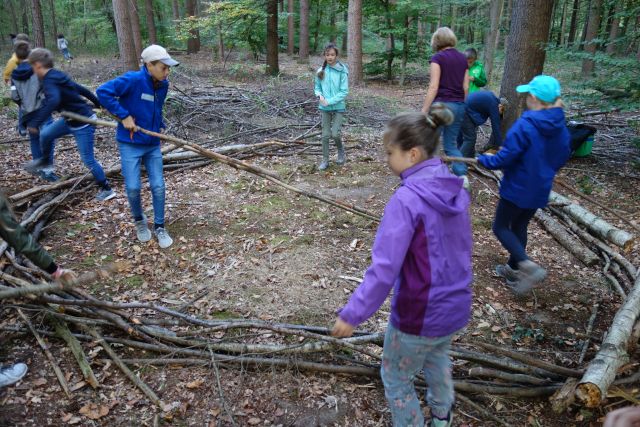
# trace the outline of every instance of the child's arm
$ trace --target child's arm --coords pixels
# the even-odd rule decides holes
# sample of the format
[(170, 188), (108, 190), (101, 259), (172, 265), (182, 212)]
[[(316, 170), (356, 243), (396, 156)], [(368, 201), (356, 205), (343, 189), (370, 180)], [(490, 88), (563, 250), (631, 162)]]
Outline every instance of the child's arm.
[(469, 72), (468, 68), (465, 72), (463, 83), (464, 97), (466, 101), (466, 99), (469, 93), (470, 85), (470, 79)]
[(318, 97), (322, 96), (322, 90), (321, 81), (319, 78), (317, 74), (316, 75), (314, 81), (314, 93), (316, 97)]
[(501, 169), (509, 166), (517, 160), (529, 146), (530, 142), (522, 132), (517, 121), (516, 123), (508, 135), (502, 148), (494, 155), (482, 155), (478, 157), (478, 162), (488, 169)]
[(97, 97), (87, 88), (75, 82), (74, 83), (75, 87), (79, 94), (93, 103), (96, 108), (100, 108), (100, 103)]
[(340, 86), (337, 94), (332, 97), (326, 99), (328, 105), (333, 105), (345, 100), (349, 92), (348, 81), (348, 74), (344, 73), (341, 73), (340, 82)]
[(399, 276), (405, 257), (412, 240), (415, 230), (413, 218), (409, 209), (399, 198), (396, 192), (385, 209), (384, 215), (380, 224), (372, 250), (372, 262), (365, 275), (362, 283), (355, 291), (346, 305), (339, 313), (340, 319), (355, 328), (375, 313), (384, 302)]
[(130, 112), (125, 109), (118, 100), (118, 98), (127, 94), (131, 87), (131, 80), (127, 73), (123, 75), (105, 83), (96, 90), (97, 97), (101, 105), (105, 108), (112, 114), (122, 120), (130, 116)]
[(21, 98), (19, 93), (17, 89), (13, 80), (12, 79), (10, 83), (11, 85), (11, 98), (19, 107), (21, 104)]
[(439, 83), (441, 75), (441, 68), (439, 64), (435, 62), (431, 62), (430, 67), (430, 79), (422, 110), (422, 113), (428, 113), (431, 106), (437, 95), (439, 87)]

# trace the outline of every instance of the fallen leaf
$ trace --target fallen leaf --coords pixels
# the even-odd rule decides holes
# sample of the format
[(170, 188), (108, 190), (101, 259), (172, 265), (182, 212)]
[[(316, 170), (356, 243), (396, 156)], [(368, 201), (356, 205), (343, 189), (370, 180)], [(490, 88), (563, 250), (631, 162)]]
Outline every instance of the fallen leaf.
[(104, 405), (99, 406), (93, 403), (89, 403), (82, 407), (79, 412), (89, 418), (95, 420), (99, 419), (105, 416), (109, 413), (109, 407)]
[(186, 386), (189, 389), (193, 389), (198, 388), (205, 382), (201, 379), (198, 379), (188, 383)]
[(46, 379), (41, 377), (41, 378), (36, 379), (33, 383), (34, 386), (41, 386), (47, 384), (47, 380)]
[(247, 421), (249, 425), (257, 425), (261, 423), (261, 419), (256, 417), (252, 417), (254, 418), (251, 418)]

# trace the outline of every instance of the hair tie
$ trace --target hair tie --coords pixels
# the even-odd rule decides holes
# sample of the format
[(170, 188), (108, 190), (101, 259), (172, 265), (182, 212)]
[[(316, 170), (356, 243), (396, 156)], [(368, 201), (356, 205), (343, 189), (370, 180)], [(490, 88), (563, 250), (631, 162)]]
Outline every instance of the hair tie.
[(436, 128), (437, 127), (435, 123), (429, 114), (426, 114), (425, 117), (427, 121), (427, 122), (432, 128)]

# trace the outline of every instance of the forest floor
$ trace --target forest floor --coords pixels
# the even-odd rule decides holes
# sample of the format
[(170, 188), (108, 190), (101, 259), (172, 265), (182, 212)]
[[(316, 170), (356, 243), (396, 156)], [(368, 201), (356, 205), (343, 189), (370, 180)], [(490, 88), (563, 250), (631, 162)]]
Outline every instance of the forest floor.
[[(201, 168), (166, 173), (167, 197), (167, 226), (176, 243), (164, 251), (154, 242), (143, 244), (136, 242), (121, 177), (111, 180), (118, 196), (105, 204), (93, 201), (91, 192), (74, 197), (58, 210), (40, 240), (62, 266), (85, 272), (117, 259), (132, 260), (135, 269), (124, 277), (90, 287), (91, 294), (114, 301), (148, 301), (178, 307), (199, 297), (188, 312), (209, 319), (246, 318), (329, 327), (357, 284), (350, 277), (361, 277), (368, 265), (376, 224), (301, 196), (294, 195), (252, 175), (216, 163)], [(505, 260), (505, 252), (490, 231), (496, 202), (494, 183), (472, 174), (474, 252), (473, 319), (457, 340), (467, 343), (482, 341), (519, 349), (535, 357), (575, 369), (583, 343), (583, 334), (595, 302), (600, 305), (586, 359), (590, 360), (621, 302), (598, 269), (584, 267), (534, 221), (530, 229), (530, 256), (548, 268), (549, 277), (544, 286), (525, 299), (516, 299), (493, 273), (494, 265)], [(215, 372), (204, 367), (140, 366), (131, 368), (167, 402), (177, 402), (177, 410), (159, 420), (160, 425), (232, 426), (223, 406), (229, 407), (236, 425), (355, 426), (389, 425), (390, 418), (380, 381), (362, 377), (303, 373), (293, 370), (222, 369), (219, 373), (220, 391)], [(120, 372), (104, 364), (99, 345), (86, 346), (101, 385), (96, 391), (85, 385), (68, 348), (58, 340), (47, 341), (74, 391), (71, 399), (65, 398), (46, 360), (31, 335), (1, 332), (0, 361), (25, 361), (31, 370), (23, 381), (0, 391), (0, 425), (154, 425), (156, 409)], [(358, 205), (380, 214), (398, 182), (386, 166), (380, 138), (385, 121), (398, 112), (420, 108), (426, 80), (417, 78), (404, 88), (376, 81), (351, 91), (349, 123), (344, 130), (348, 153), (348, 165), (317, 172), (318, 155), (307, 152), (288, 156), (256, 156), (249, 161), (276, 172), (294, 185)], [(603, 123), (597, 156), (572, 160), (560, 174), (565, 181), (640, 224), (640, 172), (632, 157), (640, 154), (632, 145), (632, 113), (617, 113), (596, 118)], [(181, 58), (183, 64), (171, 79), (187, 95), (204, 82), (207, 86), (271, 87), (285, 97), (291, 87), (305, 86), (310, 98), (312, 69), (282, 57), (283, 77), (273, 83), (261, 75), (259, 66), (233, 62), (223, 71), (203, 56)], [(599, 426), (604, 413), (626, 402), (612, 399), (605, 408), (592, 411), (573, 409), (559, 417), (551, 412), (548, 400), (468, 395), (513, 426)], [(20, 168), (29, 158), (28, 142), (14, 142), (15, 109), (12, 105), (0, 110), (0, 187), (9, 195), (41, 183)], [(94, 88), (113, 76), (106, 57), (97, 61), (82, 57), (62, 67), (81, 82)], [(84, 172), (72, 139), (59, 142), (56, 161), (60, 175), (74, 175)], [(101, 128), (96, 143), (96, 156), (106, 168), (119, 162), (113, 131)], [(197, 141), (205, 137), (201, 129), (184, 124), (187, 117), (170, 108), (170, 131)], [(455, 426), (481, 426), (494, 425), (461, 402), (455, 408)], [(360, 329), (384, 332), (389, 312), (388, 302)], [(626, 230), (629, 226), (598, 207), (580, 200), (591, 211)], [(81, 409), (92, 403), (109, 410), (93, 421)], [(18, 322), (9, 307), (4, 307), (0, 326)], [(119, 353), (141, 358), (147, 353), (118, 346)], [(455, 377), (465, 377), (465, 361), (455, 361)], [(636, 244), (628, 258), (640, 266), (640, 247)], [(316, 120), (313, 106), (301, 112), (306, 120)], [(207, 138), (228, 135), (220, 122), (218, 133)], [(479, 139), (479, 148), (486, 142), (486, 127)], [(149, 191), (142, 191), (150, 215)], [(620, 156), (607, 147), (622, 147)], [(634, 354), (631, 361), (640, 362), (640, 354)], [(246, 139), (229, 140), (237, 145)]]

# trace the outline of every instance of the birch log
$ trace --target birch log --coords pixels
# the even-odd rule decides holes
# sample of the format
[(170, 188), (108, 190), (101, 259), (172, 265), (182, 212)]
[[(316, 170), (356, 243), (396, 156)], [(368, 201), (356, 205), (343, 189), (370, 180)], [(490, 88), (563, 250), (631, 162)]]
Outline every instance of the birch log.
[(549, 197), (549, 203), (560, 205), (562, 210), (565, 212), (577, 222), (587, 227), (599, 237), (616, 245), (625, 251), (629, 251), (634, 243), (635, 237), (631, 234), (612, 225), (588, 211), (581, 206), (573, 202), (569, 199), (559, 194), (552, 191)]
[(576, 395), (581, 402), (588, 407), (597, 407), (606, 396), (607, 391), (614, 381), (618, 370), (628, 360), (627, 347), (632, 334), (633, 328), (640, 314), (640, 277), (638, 277), (632, 290), (623, 304), (616, 314), (599, 351), (589, 365), (577, 388)]
[(565, 248), (579, 260), (587, 266), (595, 265), (599, 261), (599, 257), (595, 253), (585, 246), (576, 238), (566, 231), (566, 229), (548, 214), (542, 210), (538, 210), (535, 216), (546, 231), (550, 234)]

